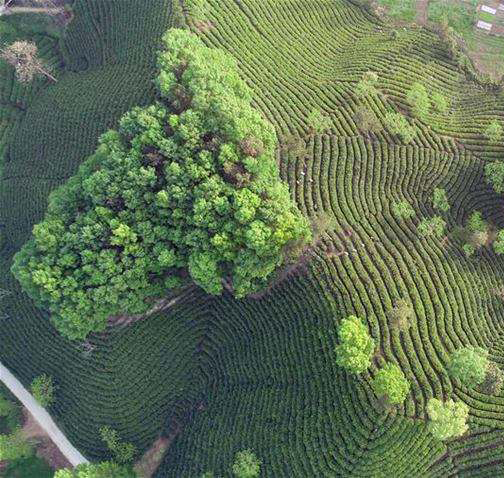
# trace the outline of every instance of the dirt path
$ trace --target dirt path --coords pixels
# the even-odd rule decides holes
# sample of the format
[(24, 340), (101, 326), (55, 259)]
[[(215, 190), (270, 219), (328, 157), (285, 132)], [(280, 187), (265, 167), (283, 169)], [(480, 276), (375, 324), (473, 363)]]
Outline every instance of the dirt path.
[(70, 442), (57, 426), (53, 419), (45, 409), (38, 404), (34, 398), (14, 375), (0, 362), (0, 379), (9, 389), (30, 413), (44, 430), (52, 441), (58, 448), (69, 462), (74, 466), (83, 463), (88, 463), (88, 461)]

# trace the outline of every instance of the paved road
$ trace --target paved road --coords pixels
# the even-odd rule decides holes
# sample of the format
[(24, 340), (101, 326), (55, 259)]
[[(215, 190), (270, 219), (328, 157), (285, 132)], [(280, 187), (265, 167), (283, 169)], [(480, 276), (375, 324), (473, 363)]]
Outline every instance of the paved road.
[(35, 419), (47, 433), (54, 443), (73, 466), (83, 463), (88, 463), (88, 461), (70, 442), (57, 426), (47, 411), (37, 403), (34, 398), (14, 375), (0, 362), (0, 379), (18, 399), (29, 411)]

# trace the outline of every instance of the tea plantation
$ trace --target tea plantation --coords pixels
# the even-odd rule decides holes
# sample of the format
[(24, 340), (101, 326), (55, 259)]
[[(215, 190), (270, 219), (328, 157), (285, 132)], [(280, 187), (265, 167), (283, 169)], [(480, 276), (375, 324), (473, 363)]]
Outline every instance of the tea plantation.
[[(495, 230), (504, 228), (504, 200), (484, 180), (484, 166), (504, 156), (504, 143), (487, 140), (482, 132), (494, 121), (504, 121), (504, 96), (474, 78), (468, 67), (452, 57), (439, 36), (423, 28), (396, 30), (349, 0), (207, 0), (203, 22), (190, 19), (196, 2), (163, 0), (75, 0), (74, 17), (61, 40), (41, 35), (34, 39), (59, 78), (57, 84), (42, 80), (21, 88), (9, 69), (1, 70), (0, 161), (2, 172), (0, 187), (0, 289), (7, 292), (0, 301), (0, 360), (27, 385), (42, 372), (52, 376), (57, 387), (52, 413), (71, 441), (91, 460), (111, 458), (98, 430), (107, 424), (143, 453), (161, 433), (174, 438), (155, 477), (230, 476), (235, 453), (250, 448), (261, 461), (261, 477), (490, 477), (504, 475), (504, 392), (489, 394), (455, 381), (448, 371), (451, 353), (462, 346), (484, 346), (493, 362), (504, 368), (504, 301), (494, 292), (504, 287), (504, 260), (485, 245), (469, 258), (463, 253), (463, 240), (455, 233), (477, 209)], [(112, 327), (82, 343), (65, 340), (22, 290), (10, 272), (12, 257), (30, 237), (32, 226), (43, 218), (49, 193), (76, 172), (78, 166), (96, 147), (98, 137), (134, 106), (151, 104), (155, 98), (156, 55), (164, 32), (172, 26), (172, 7), (182, 5), (185, 21), (207, 46), (224, 50), (237, 59), (241, 76), (254, 91), (253, 105), (273, 124), (282, 145), (292, 136), (302, 142), (297, 151), (279, 146), (277, 156), (280, 172), (301, 212), (312, 221), (324, 215), (329, 224), (296, 270), (257, 298), (237, 299), (227, 292), (215, 298), (194, 287), (168, 310), (125, 327)], [(369, 370), (354, 376), (337, 365), (338, 323), (351, 314), (363, 319), (377, 347)], [(440, 442), (428, 429), (427, 401), (454, 399), (469, 406), (468, 432), (458, 438)], [(397, 364), (411, 385), (405, 402), (394, 407), (384, 407), (373, 391), (372, 379), (385, 363)], [(451, 208), (444, 215), (447, 235), (422, 237), (416, 229), (421, 220), (435, 215), (432, 199), (434, 188), (445, 189)], [(429, 95), (440, 92), (450, 104), (446, 112), (432, 108), (422, 117), (412, 116), (407, 96), (414, 83), (424, 84)], [(386, 126), (385, 115), (392, 112), (404, 114), (414, 135), (408, 144)], [(413, 308), (408, 328), (401, 330), (393, 325), (392, 310), (400, 298)], [(357, 113), (364, 105), (381, 123), (374, 133), (363, 132)], [(357, 95), (357, 85), (367, 71), (377, 73), (376, 94)], [(330, 119), (329, 127), (317, 132), (308, 119), (315, 109)], [(393, 206), (407, 200), (416, 216), (399, 220)]]

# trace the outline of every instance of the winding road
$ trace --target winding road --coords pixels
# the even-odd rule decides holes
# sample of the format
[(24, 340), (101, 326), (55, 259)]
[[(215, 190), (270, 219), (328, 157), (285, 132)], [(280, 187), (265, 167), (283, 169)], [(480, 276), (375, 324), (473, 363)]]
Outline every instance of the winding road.
[(73, 466), (76, 466), (83, 463), (88, 463), (88, 461), (70, 442), (58, 427), (50, 415), (34, 398), (15, 376), (0, 362), (0, 381), (4, 383), (23, 405), (31, 413), (34, 418), (47, 433), (53, 442)]

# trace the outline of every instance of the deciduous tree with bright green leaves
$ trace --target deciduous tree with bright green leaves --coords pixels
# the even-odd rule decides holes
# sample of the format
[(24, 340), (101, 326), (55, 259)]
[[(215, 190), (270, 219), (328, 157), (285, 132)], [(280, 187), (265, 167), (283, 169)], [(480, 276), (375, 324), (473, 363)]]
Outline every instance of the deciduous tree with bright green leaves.
[(486, 164), (484, 169), (486, 181), (491, 185), (496, 192), (500, 194), (504, 192), (504, 161), (494, 161)]
[(430, 398), (427, 404), (427, 411), (429, 419), (428, 428), (434, 437), (440, 440), (445, 440), (451, 438), (462, 436), (467, 431), (468, 427), (466, 423), (469, 411), (469, 407), (464, 402), (455, 402), (451, 399), (444, 402), (434, 398)]
[(50, 406), (54, 401), (54, 386), (52, 377), (45, 374), (43, 374), (33, 379), (31, 386), (31, 391), (34, 397), (41, 406), (46, 407)]
[(494, 120), (485, 128), (484, 133), (484, 135), (490, 142), (495, 143), (501, 141), (503, 133), (503, 128), (501, 124), (496, 120)]
[(392, 205), (392, 211), (395, 216), (400, 219), (407, 219), (411, 218), (415, 216), (415, 211), (409, 202), (403, 200)]
[(396, 364), (388, 363), (385, 366), (378, 370), (372, 384), (373, 389), (377, 396), (386, 398), (387, 402), (393, 405), (402, 403), (405, 399), (410, 389), (410, 384), (399, 367)]
[(443, 189), (439, 188), (435, 188), (434, 190), (432, 199), (434, 208), (442, 212), (446, 212), (449, 211), (450, 207), (446, 193), (447, 192)]
[(53, 324), (68, 338), (81, 339), (91, 332), (104, 330), (110, 315), (146, 313), (156, 300), (172, 289), (194, 282), (210, 294), (220, 294), (226, 286), (237, 298), (259, 291), (272, 281), (279, 267), (294, 260), (311, 237), (310, 226), (290, 197), (287, 184), (280, 180), (275, 158), (277, 139), (274, 129), (251, 104), (251, 90), (239, 76), (236, 61), (223, 51), (206, 47), (197, 36), (183, 30), (172, 29), (163, 38), (165, 50), (158, 57), (159, 75), (156, 81), (160, 100), (151, 106), (135, 108), (121, 117), (118, 130), (111, 130), (101, 136), (97, 150), (81, 166), (77, 174), (51, 194), (44, 221), (34, 226), (32, 237), (15, 257), (12, 271), (27, 292), (37, 303), (50, 311)]
[(251, 450), (247, 449), (236, 453), (235, 461), (232, 467), (232, 471), (234, 476), (238, 478), (255, 478), (259, 476), (260, 470), (261, 462)]
[(356, 374), (364, 372), (371, 364), (371, 360), (373, 356), (375, 348), (375, 344), (368, 331), (368, 329), (361, 319), (355, 316), (350, 316), (342, 320), (338, 328), (339, 344), (335, 348), (337, 364), (345, 368), (350, 372)]
[(466, 346), (458, 349), (452, 354), (449, 369), (451, 376), (457, 379), (467, 387), (475, 387), (483, 382), (489, 365), (488, 355), (488, 351), (479, 347)]
[(419, 234), (423, 237), (428, 237), (433, 236), (439, 238), (443, 236), (446, 225), (446, 222), (439, 216), (434, 216), (432, 217), (423, 219), (419, 224), (417, 228)]

